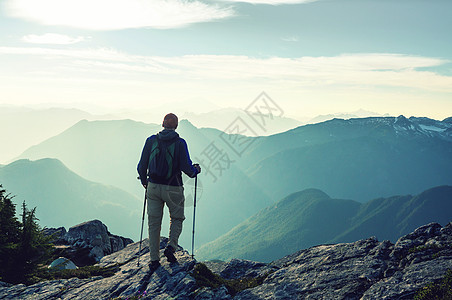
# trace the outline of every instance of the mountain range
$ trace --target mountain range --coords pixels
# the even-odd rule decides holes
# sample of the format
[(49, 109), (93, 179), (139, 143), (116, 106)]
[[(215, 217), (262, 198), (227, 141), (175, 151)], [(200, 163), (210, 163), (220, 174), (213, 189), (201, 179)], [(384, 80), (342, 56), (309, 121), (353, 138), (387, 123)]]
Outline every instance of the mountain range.
[(0, 139), (4, 142), (0, 148), (0, 163), (8, 163), (29, 147), (40, 143), (51, 137), (59, 134), (81, 120), (85, 119), (89, 120), (98, 119), (109, 119), (113, 116), (105, 115), (93, 115), (85, 111), (77, 109), (61, 108), (31, 108), (19, 106), (10, 106), (0, 105), (0, 128), (5, 129), (0, 132)]
[(378, 113), (365, 110), (361, 109), (355, 111), (351, 112), (335, 113), (333, 114), (319, 115), (307, 121), (306, 124), (312, 124), (319, 123), (327, 121), (334, 119), (348, 119), (357, 118), (378, 117), (389, 117), (388, 113), (384, 115)]
[[(61, 134), (49, 139), (42, 143), (27, 150), (21, 157), (26, 157), (30, 159), (38, 159), (49, 157), (58, 159), (74, 172), (91, 181), (114, 186), (134, 195), (137, 199), (143, 199), (144, 191), (137, 178), (136, 168), (146, 137), (161, 130), (161, 125), (146, 124), (130, 120), (110, 121), (85, 121), (78, 123)], [(231, 165), (231, 170), (235, 176), (221, 176), (215, 183), (200, 176), (199, 184), (197, 213), (199, 225), (199, 237), (197, 241), (200, 245), (214, 239), (271, 202), (244, 174), (235, 165)], [(187, 141), (194, 161), (196, 157), (209, 144), (209, 139), (204, 137), (203, 133), (187, 121), (181, 121), (178, 131)], [(194, 180), (186, 179), (186, 224), (192, 223), (193, 191)], [(191, 233), (187, 230), (181, 235), (181, 243), (187, 246), (191, 243)], [(135, 204), (133, 209), (142, 210), (142, 204)], [(166, 231), (168, 222), (165, 218), (162, 229)], [(248, 203), (241, 203), (243, 199), (249, 199)], [(214, 228), (209, 228), (209, 224), (217, 224)]]
[[(235, 108), (221, 108), (203, 101), (194, 106), (192, 101), (188, 107), (185, 103), (165, 104), (159, 107), (154, 107), (150, 110), (136, 109), (122, 110), (115, 113), (106, 114), (90, 113), (85, 110), (100, 112), (99, 108), (89, 104), (83, 110), (79, 109), (58, 107), (30, 107), (10, 105), (0, 105), (0, 128), (6, 128), (0, 134), (0, 139), (6, 141), (0, 149), (0, 163), (8, 163), (28, 148), (62, 132), (83, 119), (90, 120), (111, 120), (132, 119), (138, 121), (159, 123), (163, 115), (169, 111), (173, 111), (174, 107), (179, 108), (176, 112), (181, 118), (191, 120), (195, 126), (223, 130), (233, 122), (237, 117), (248, 118), (244, 110)], [(259, 135), (269, 135), (289, 130), (303, 124), (317, 123), (336, 118), (353, 118), (373, 116), (381, 116), (376, 113), (362, 110), (348, 113), (338, 113), (313, 117), (306, 117), (300, 120), (283, 116), (273, 116), (272, 122), (268, 122), (265, 131), (258, 132)], [(203, 112), (192, 112), (201, 107)]]
[(13, 198), (18, 215), (21, 210), (21, 205), (24, 200), (29, 208), (36, 208), (36, 215), (41, 225), (47, 227), (67, 227), (94, 219), (102, 219), (112, 231), (117, 232), (121, 235), (138, 239), (138, 233), (140, 228), (142, 200), (113, 186), (101, 184), (86, 180), (73, 172), (56, 159), (42, 159), (37, 161), (19, 160), (7, 165), (0, 166), (0, 182), (6, 191), (15, 197)]
[(303, 249), (322, 244), (349, 242), (371, 236), (375, 236), (379, 240), (390, 240), (394, 242), (401, 236), (410, 232), (424, 223), (435, 222), (446, 224), (452, 220), (452, 186), (441, 186), (427, 190), (416, 196), (409, 195), (375, 199), (366, 203), (361, 203), (351, 200), (333, 199), (323, 192), (316, 189), (310, 189), (292, 194), (264, 209), (235, 227), (231, 231), (212, 242), (206, 244), (199, 248), (196, 254), (200, 259), (209, 260), (217, 259), (226, 260), (237, 258), (268, 262), (289, 254), (299, 249)]
[(348, 120), (336, 119), (317, 124), (302, 126), (284, 133), (257, 139), (246, 153), (240, 164), (245, 173), (272, 199), (280, 199), (292, 193), (309, 188), (317, 188), (336, 198), (352, 199), (363, 202), (379, 197), (387, 197), (399, 194), (415, 194), (431, 187), (452, 183), (452, 123), (450, 118), (443, 121), (438, 121), (430, 119), (398, 116), (394, 117), (353, 119)]
[[(389, 197), (393, 195), (417, 194), (433, 186), (452, 184), (452, 119), (440, 121), (424, 118), (407, 118), (400, 116), (353, 119), (347, 120), (336, 119), (322, 123), (302, 126), (279, 134), (257, 137), (239, 135), (233, 131), (225, 132), (211, 128), (197, 128), (186, 120), (181, 120), (178, 129), (179, 134), (187, 141), (192, 159), (202, 165), (204, 171), (199, 177), (199, 188), (197, 212), (197, 244), (201, 245), (219, 237), (260, 210), (292, 193), (309, 188), (317, 188), (337, 199), (353, 199), (362, 203), (380, 197)], [(100, 121), (85, 121), (79, 122), (62, 133), (28, 149), (19, 157), (34, 160), (49, 157), (59, 159), (70, 169), (88, 180), (118, 187), (139, 199), (143, 199), (143, 190), (136, 178), (136, 167), (145, 139), (161, 129), (161, 125), (137, 122), (130, 120)], [(186, 180), (186, 224), (191, 224), (193, 190), (193, 180)], [(185, 230), (180, 242), (186, 247), (191, 241), (191, 232)], [(216, 162), (208, 161), (214, 154), (217, 158)], [(141, 205), (137, 204), (133, 209), (141, 211)]]
[[(190, 120), (193, 124), (195, 126), (199, 128), (214, 128), (223, 131), (238, 118), (252, 122), (247, 114), (245, 110), (233, 108), (224, 108), (205, 113), (198, 113), (188, 112), (183, 114), (182, 118)], [(270, 120), (266, 124), (264, 130), (256, 130), (258, 135), (266, 136), (287, 131), (303, 124), (302, 122), (292, 118), (281, 116), (272, 116)]]

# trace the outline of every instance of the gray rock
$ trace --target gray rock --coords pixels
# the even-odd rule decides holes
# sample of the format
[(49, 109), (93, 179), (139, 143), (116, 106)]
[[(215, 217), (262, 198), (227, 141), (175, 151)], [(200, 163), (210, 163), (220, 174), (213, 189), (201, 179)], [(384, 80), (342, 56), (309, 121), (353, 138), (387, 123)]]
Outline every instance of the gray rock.
[(112, 249), (110, 239), (107, 228), (101, 221), (97, 220), (93, 220), (76, 225), (70, 228), (64, 237), (64, 238), (69, 244), (76, 245), (83, 248), (88, 247), (91, 249), (90, 255), (98, 261), (106, 254), (112, 254)]
[(9, 287), (13, 285), (5, 282), (0, 281), (0, 287)]
[(418, 228), (412, 233), (406, 235), (398, 239), (398, 240), (394, 246), (394, 249), (392, 255), (395, 256), (405, 256), (408, 254), (409, 250), (414, 248), (425, 244), (428, 240), (438, 236), (442, 233), (441, 229), (442, 229), (441, 225), (437, 223), (431, 223), (426, 225), (425, 225)]
[(140, 296), (144, 299), (166, 299), (171, 298), (188, 299), (197, 288), (195, 281), (189, 273), (194, 268), (195, 262), (187, 252), (179, 248), (175, 255), (178, 260), (178, 264), (169, 264), (163, 254), (167, 239), (162, 239), (161, 261), (162, 266), (151, 275), (148, 271), (149, 257), (148, 240), (143, 240), (139, 266), (137, 263), (139, 243), (134, 243), (119, 251), (107, 256), (103, 257), (98, 265), (106, 267), (118, 265), (118, 270), (113, 276), (105, 278), (99, 277), (84, 279), (73, 278), (68, 280), (58, 280), (43, 282), (27, 287), (23, 285), (8, 286), (0, 287), (0, 299), (98, 299), (125, 298), (133, 296)]
[(219, 288), (214, 290), (213, 290), (209, 288), (202, 288), (197, 291), (195, 298), (198, 300), (202, 300), (207, 299), (205, 300), (212, 299), (232, 299), (232, 297), (228, 292), (227, 288), (224, 285)]
[(113, 253), (122, 249), (133, 242), (131, 239), (126, 238), (111, 234), (106, 226), (100, 220), (92, 220), (71, 227), (67, 233), (63, 227), (55, 229), (53, 228), (45, 229), (44, 233), (56, 237), (55, 244), (59, 245), (61, 249), (65, 249), (59, 254), (72, 260), (79, 266), (83, 266), (93, 264), (100, 261), (100, 259), (106, 255)]
[(232, 259), (228, 262), (213, 261), (205, 262), (204, 263), (211, 271), (219, 275), (225, 279), (237, 279), (245, 277), (251, 277), (264, 276), (268, 274), (277, 270), (277, 268), (265, 263), (250, 261), (251, 260), (236, 259)]
[(63, 257), (60, 257), (56, 259), (48, 266), (49, 269), (58, 270), (64, 270), (68, 269), (72, 270), (77, 269), (77, 267), (72, 261), (68, 259)]
[(309, 249), (303, 250), (276, 261), (270, 264), (280, 269), (267, 277), (262, 285), (242, 292), (237, 295), (236, 299), (371, 299), (409, 299), (422, 287), (443, 277), (448, 269), (452, 269), (452, 222), (443, 228), (439, 224), (433, 223), (419, 228), (412, 233), (400, 238), (395, 246), (388, 241), (379, 242), (374, 238), (346, 244), (316, 246)]
[(52, 243), (58, 244), (61, 243), (64, 236), (67, 232), (65, 228), (64, 227), (60, 227), (58, 228), (45, 228), (41, 231), (45, 234), (44, 235), (52, 237)]
[[(428, 283), (437, 281), (443, 277), (448, 269), (452, 269), (452, 222), (443, 228), (434, 223), (419, 228), (414, 232), (403, 237), (394, 245), (388, 241), (379, 242), (375, 237), (351, 243), (331, 245), (322, 245), (303, 250), (268, 264), (236, 259), (226, 262), (205, 262), (211, 269), (225, 278), (238, 279), (251, 276), (266, 276), (262, 284), (245, 290), (232, 297), (224, 285), (214, 289), (198, 285), (192, 275), (196, 261), (192, 259), (188, 252), (179, 247), (175, 254), (179, 262), (176, 266), (169, 264), (162, 254), (167, 242), (166, 238), (161, 238), (161, 267), (152, 274), (148, 273), (149, 253), (147, 240), (143, 240), (141, 252), (139, 253), (139, 243), (130, 244), (123, 249), (100, 259), (99, 266), (118, 268), (114, 275), (106, 278), (100, 277), (81, 279), (58, 280), (43, 282), (27, 287), (23, 285), (8, 286), (0, 284), (0, 299), (106, 299), (136, 297), (147, 299), (229, 299), (233, 298), (240, 299), (411, 299), (416, 292)], [(138, 256), (141, 262), (138, 266)]]

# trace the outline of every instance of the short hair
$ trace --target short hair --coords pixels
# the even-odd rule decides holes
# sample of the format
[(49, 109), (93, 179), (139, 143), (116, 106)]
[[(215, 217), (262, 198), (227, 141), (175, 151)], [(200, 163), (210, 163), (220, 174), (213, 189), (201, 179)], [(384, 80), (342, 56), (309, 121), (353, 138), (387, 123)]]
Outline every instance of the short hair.
[(171, 113), (167, 113), (169, 114), (165, 115), (163, 122), (163, 124), (162, 124), (164, 128), (172, 129), (176, 129), (178, 125), (178, 118), (175, 114)]

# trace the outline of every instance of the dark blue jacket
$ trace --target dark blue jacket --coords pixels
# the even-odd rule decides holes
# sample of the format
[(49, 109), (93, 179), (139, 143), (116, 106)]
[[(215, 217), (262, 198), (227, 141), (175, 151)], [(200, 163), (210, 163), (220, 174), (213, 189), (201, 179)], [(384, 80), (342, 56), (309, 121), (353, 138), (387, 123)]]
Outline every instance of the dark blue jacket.
[[(183, 186), (182, 177), (182, 171), (190, 177), (192, 178), (196, 176), (197, 170), (193, 165), (188, 152), (187, 144), (183, 138), (179, 137), (178, 133), (173, 130), (169, 130), (165, 129), (158, 133), (158, 135), (153, 135), (147, 138), (141, 156), (137, 169), (141, 183), (146, 186), (148, 181), (153, 183), (177, 186)], [(174, 154), (172, 176), (168, 179), (154, 180), (148, 177), (148, 171), (149, 159), (153, 140), (153, 139), (159, 138), (159, 142), (170, 144), (175, 141), (175, 149)]]

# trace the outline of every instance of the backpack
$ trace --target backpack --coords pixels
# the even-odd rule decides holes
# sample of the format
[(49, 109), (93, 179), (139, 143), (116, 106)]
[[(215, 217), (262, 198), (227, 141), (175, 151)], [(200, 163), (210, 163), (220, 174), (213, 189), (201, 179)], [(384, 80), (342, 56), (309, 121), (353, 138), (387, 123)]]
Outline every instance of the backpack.
[(178, 139), (174, 139), (170, 144), (160, 141), (158, 135), (152, 142), (150, 155), (148, 167), (149, 177), (155, 180), (167, 180), (171, 178), (173, 170), (173, 164), (175, 149), (175, 145)]

